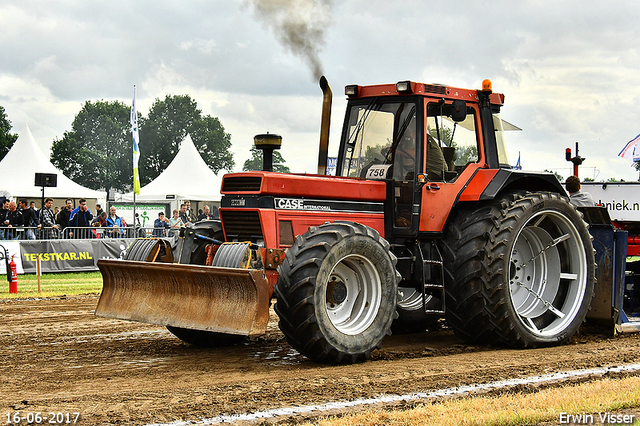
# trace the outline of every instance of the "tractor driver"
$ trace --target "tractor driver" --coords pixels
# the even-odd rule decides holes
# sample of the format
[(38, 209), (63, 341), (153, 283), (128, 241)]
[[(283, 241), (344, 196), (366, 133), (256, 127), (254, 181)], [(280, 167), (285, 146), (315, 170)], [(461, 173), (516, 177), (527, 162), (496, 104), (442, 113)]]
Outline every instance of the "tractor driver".
[[(413, 119), (411, 124), (407, 129), (405, 133), (405, 137), (399, 142), (395, 152), (393, 179), (400, 181), (408, 181), (413, 180), (416, 154), (415, 122)], [(447, 168), (443, 153), (437, 141), (431, 135), (427, 134), (427, 177), (429, 181), (444, 181), (445, 173)]]
[(395, 149), (393, 171), (393, 179), (396, 181), (412, 181), (415, 173), (416, 145), (416, 124), (415, 117), (413, 117), (403, 134)]

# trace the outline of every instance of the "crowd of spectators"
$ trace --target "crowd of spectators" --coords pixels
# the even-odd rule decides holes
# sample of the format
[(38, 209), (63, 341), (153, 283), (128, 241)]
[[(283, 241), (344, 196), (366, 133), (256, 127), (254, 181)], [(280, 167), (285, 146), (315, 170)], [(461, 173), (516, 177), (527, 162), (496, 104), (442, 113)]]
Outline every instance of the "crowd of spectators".
[[(99, 214), (95, 219), (86, 203), (86, 199), (80, 199), (78, 207), (73, 209), (73, 199), (67, 199), (63, 208), (56, 207), (53, 210), (53, 198), (44, 199), (44, 207), (37, 209), (34, 201), (29, 202), (25, 199), (20, 199), (18, 205), (13, 201), (5, 198), (2, 202), (0, 209), (0, 239), (25, 239), (29, 240), (42, 239), (48, 239), (60, 237), (65, 238), (74, 238), (74, 232), (76, 238), (91, 238), (90, 228), (101, 226), (110, 226)], [(98, 203), (96, 210), (102, 212), (101, 207)], [(119, 220), (118, 225), (124, 227), (123, 222)], [(94, 231), (93, 236), (98, 236)]]
[(162, 236), (173, 236), (177, 232), (179, 228), (184, 226), (188, 223), (192, 223), (203, 220), (218, 219), (217, 208), (214, 208), (216, 214), (211, 214), (211, 210), (209, 206), (205, 205), (197, 217), (192, 209), (189, 201), (184, 202), (186, 203), (181, 204), (180, 209), (174, 209), (170, 219), (166, 218), (164, 213), (160, 212), (154, 222), (154, 227), (153, 236), (161, 237)]
[[(23, 239), (27, 240), (61, 238), (87, 238), (110, 237), (122, 238), (128, 236), (127, 224), (123, 218), (117, 215), (116, 206), (111, 206), (108, 213), (102, 209), (101, 204), (96, 204), (95, 217), (87, 205), (86, 199), (80, 199), (76, 208), (72, 199), (67, 199), (63, 208), (53, 207), (53, 198), (45, 198), (44, 207), (38, 210), (35, 206), (35, 202), (22, 199), (17, 203), (5, 198), (0, 204), (0, 239), (6, 240)], [(179, 229), (188, 223), (217, 218), (217, 210), (214, 206), (214, 215), (206, 204), (198, 217), (192, 209), (188, 201), (172, 212), (172, 216), (169, 220), (161, 211), (154, 223), (153, 236), (173, 236)]]

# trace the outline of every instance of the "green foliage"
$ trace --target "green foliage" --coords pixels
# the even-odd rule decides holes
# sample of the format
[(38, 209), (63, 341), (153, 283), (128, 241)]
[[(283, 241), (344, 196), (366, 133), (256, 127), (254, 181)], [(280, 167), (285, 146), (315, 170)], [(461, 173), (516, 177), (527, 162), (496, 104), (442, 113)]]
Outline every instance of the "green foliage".
[(363, 159), (363, 164), (367, 164), (371, 162), (383, 163), (384, 161), (388, 159), (383, 156), (383, 152), (389, 152), (390, 142), (388, 145), (378, 144), (374, 146), (367, 146), (365, 150), (364, 161)]
[[(463, 166), (469, 163), (478, 161), (478, 150), (476, 146), (464, 146), (460, 147), (457, 147), (456, 152), (457, 156), (455, 160), (455, 165), (459, 165)], [(456, 145), (454, 142), (454, 148)]]
[(1, 161), (9, 151), (19, 136), (16, 134), (11, 134), (10, 131), (12, 127), (11, 122), (8, 118), (5, 111), (4, 107), (0, 106), (0, 159)]
[[(429, 128), (429, 134), (437, 140), (439, 139), (443, 144), (447, 146), (451, 146), (452, 128), (446, 127), (439, 127), (440, 134), (439, 136), (435, 127), (431, 127), (433, 128)], [(454, 145), (455, 147), (455, 142)]]
[(196, 102), (187, 95), (167, 95), (164, 100), (156, 99), (150, 110), (147, 118), (141, 121), (140, 130), (140, 143), (141, 157), (140, 161), (141, 181), (143, 186), (157, 177), (170, 163), (178, 152), (181, 141), (189, 134), (202, 157), (209, 167), (216, 173), (223, 169), (230, 170), (234, 167), (235, 163), (229, 149), (231, 145), (230, 134), (226, 133), (218, 118), (203, 115)]
[(557, 172), (545, 169), (544, 172), (553, 173), (559, 181), (559, 182), (563, 183), (565, 180), (562, 175), (561, 175), (558, 173)]
[(129, 121), (130, 113), (130, 107), (118, 101), (101, 101), (93, 102), (87, 101), (75, 118), (72, 124), (72, 130), (65, 132), (61, 140), (56, 139), (53, 144), (51, 157), (52, 163), (68, 177), (77, 183), (92, 189), (103, 189), (108, 190), (112, 188), (124, 191), (132, 182), (132, 139)]
[(585, 177), (583, 180), (583, 182), (594, 182), (595, 180), (593, 178)]
[[(245, 161), (242, 171), (251, 171), (262, 170), (263, 155), (262, 151), (258, 149), (254, 146), (252, 146), (250, 151), (251, 153), (251, 158)], [(284, 165), (285, 161), (279, 151), (275, 150), (273, 152), (273, 171), (281, 173), (290, 173), (290, 168)]]
[[(72, 123), (72, 129), (64, 133), (63, 139), (53, 142), (51, 160), (65, 175), (81, 185), (98, 190), (116, 189), (120, 191), (129, 191), (132, 185), (132, 137), (130, 119), (130, 106), (118, 101), (87, 101)], [(230, 170), (235, 166), (230, 150), (230, 136), (217, 118), (203, 115), (197, 107), (197, 103), (187, 95), (177, 96), (168, 96), (163, 100), (156, 99), (146, 118), (139, 114), (140, 148), (141, 154), (139, 164), (141, 184), (145, 185), (157, 177), (172, 161), (179, 149), (181, 141), (189, 134), (205, 162), (216, 173), (223, 169)]]

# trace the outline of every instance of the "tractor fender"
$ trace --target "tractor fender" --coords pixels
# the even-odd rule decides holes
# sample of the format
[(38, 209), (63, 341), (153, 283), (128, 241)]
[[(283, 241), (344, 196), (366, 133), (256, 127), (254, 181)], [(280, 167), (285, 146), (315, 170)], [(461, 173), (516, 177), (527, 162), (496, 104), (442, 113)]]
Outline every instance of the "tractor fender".
[[(535, 172), (507, 169), (499, 169), (488, 183), (480, 194), (478, 200), (483, 201), (492, 200), (504, 193), (522, 190), (533, 192), (545, 191), (550, 192), (555, 192), (563, 195), (567, 194), (564, 188), (557, 178), (553, 173), (545, 172)], [(480, 178), (481, 173), (477, 173), (472, 179)]]

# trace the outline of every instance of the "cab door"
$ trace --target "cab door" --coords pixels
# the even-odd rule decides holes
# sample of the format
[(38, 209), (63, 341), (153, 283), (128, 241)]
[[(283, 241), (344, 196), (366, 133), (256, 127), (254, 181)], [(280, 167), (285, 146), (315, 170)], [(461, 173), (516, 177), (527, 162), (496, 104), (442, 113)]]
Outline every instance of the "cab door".
[(483, 149), (479, 112), (476, 104), (467, 105), (463, 102), (465, 112), (460, 113), (460, 102), (456, 105), (451, 101), (441, 100), (426, 100), (424, 123), (424, 135), (425, 145), (423, 162), (425, 166), (423, 170), (424, 180), (420, 193), (422, 209), (419, 221), (419, 232), (438, 233), (443, 231), (452, 209), (467, 184), (482, 165)]

